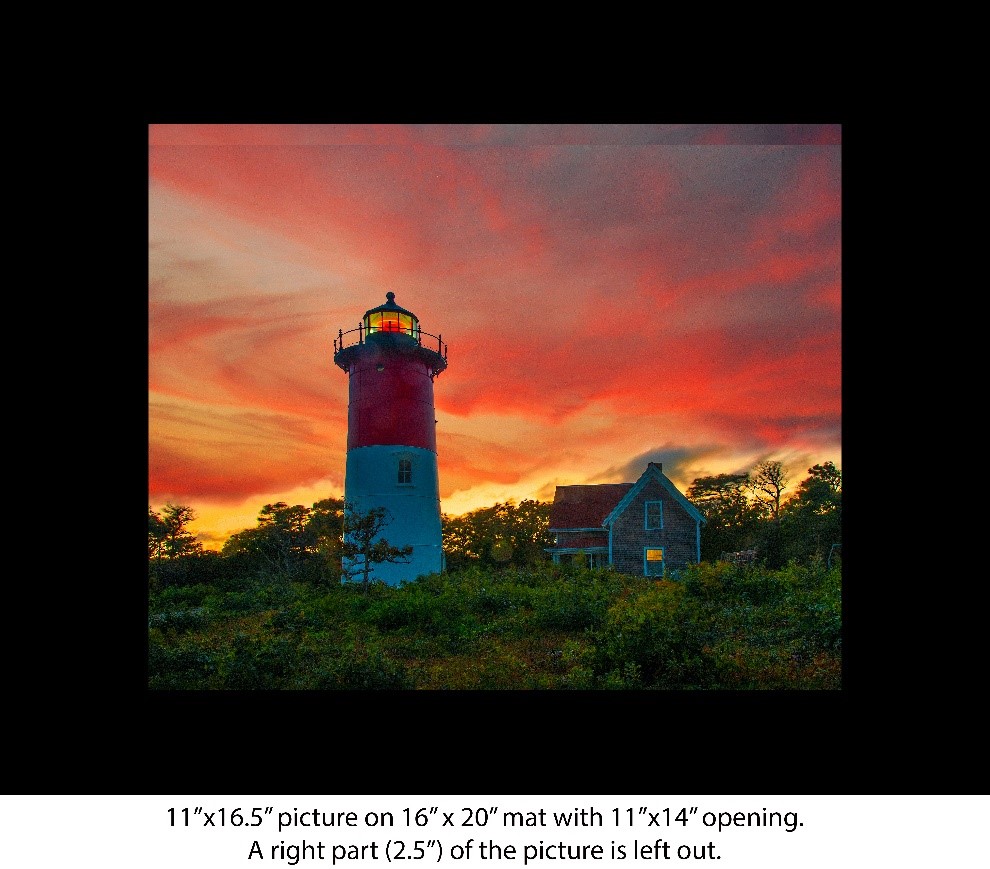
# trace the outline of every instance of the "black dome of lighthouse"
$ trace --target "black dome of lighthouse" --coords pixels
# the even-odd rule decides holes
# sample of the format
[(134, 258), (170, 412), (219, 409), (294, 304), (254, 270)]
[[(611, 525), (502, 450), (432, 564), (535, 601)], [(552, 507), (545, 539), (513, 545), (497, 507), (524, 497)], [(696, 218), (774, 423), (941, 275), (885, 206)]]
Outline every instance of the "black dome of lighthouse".
[(367, 311), (364, 316), (366, 318), (375, 313), (393, 312), (406, 315), (418, 321), (418, 318), (411, 312), (399, 306), (394, 302), (395, 296), (394, 292), (390, 291), (386, 293), (386, 302), (382, 305)]

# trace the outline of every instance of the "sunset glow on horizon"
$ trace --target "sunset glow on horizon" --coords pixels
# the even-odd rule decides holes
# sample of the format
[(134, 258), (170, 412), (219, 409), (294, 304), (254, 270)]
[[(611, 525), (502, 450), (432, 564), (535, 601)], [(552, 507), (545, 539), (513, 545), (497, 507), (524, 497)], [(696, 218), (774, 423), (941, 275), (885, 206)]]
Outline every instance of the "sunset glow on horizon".
[(280, 501), (308, 506), (324, 498), (343, 497), (349, 377), (333, 364), (334, 340), (394, 292), (396, 305), (414, 314), (421, 330), (448, 345), (448, 367), (434, 381), (441, 510), (451, 516), (512, 499), (552, 500), (556, 485), (634, 482), (654, 460), (683, 492), (701, 475), (748, 472), (763, 458), (783, 461), (795, 488), (813, 464), (832, 461), (841, 469), (841, 126), (832, 125), (161, 125), (149, 127), (149, 505), (158, 511), (167, 503), (191, 506), (198, 517), (191, 527), (207, 548), (218, 549), (230, 534), (255, 526), (262, 506)]

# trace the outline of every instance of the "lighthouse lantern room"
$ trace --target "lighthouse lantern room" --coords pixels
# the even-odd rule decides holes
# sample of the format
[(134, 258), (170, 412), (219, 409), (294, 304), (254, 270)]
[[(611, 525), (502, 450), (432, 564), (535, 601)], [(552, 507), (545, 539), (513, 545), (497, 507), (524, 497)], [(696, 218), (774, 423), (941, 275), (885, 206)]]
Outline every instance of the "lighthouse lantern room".
[(375, 508), (386, 508), (389, 522), (382, 530), (382, 537), (395, 547), (412, 546), (409, 562), (372, 564), (372, 577), (392, 585), (443, 569), (442, 541), (433, 380), (447, 367), (447, 347), (440, 336), (421, 331), (418, 317), (395, 303), (395, 293), (387, 292), (385, 304), (367, 311), (356, 329), (339, 333), (334, 342), (334, 363), (349, 375), (348, 425), (344, 501), (360, 514)]

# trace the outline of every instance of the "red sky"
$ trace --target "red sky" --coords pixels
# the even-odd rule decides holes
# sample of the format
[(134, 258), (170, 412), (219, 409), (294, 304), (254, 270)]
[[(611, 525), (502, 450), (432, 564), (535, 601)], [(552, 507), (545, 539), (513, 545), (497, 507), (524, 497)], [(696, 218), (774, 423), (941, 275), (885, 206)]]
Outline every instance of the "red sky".
[(841, 128), (837, 125), (151, 125), (149, 138), (149, 505), (191, 505), (199, 518), (191, 527), (211, 549), (233, 532), (253, 526), (266, 503), (304, 504), (344, 493), (348, 376), (332, 364), (333, 338), (383, 302), (387, 291), (449, 345), (448, 369), (435, 380), (441, 509), (452, 516), (512, 498), (550, 500), (557, 484), (635, 481), (652, 460), (684, 491), (698, 476), (749, 471), (760, 459), (782, 460), (796, 486), (813, 463), (841, 462)]

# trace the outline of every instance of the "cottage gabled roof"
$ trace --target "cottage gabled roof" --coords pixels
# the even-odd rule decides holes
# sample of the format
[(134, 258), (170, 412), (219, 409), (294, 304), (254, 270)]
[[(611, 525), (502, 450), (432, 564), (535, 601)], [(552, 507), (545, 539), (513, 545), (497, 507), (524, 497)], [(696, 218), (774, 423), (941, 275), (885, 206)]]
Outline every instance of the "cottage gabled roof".
[(631, 484), (629, 489), (611, 511), (603, 520), (602, 524), (607, 526), (617, 519), (650, 480), (655, 480), (661, 483), (673, 497), (696, 522), (706, 523), (705, 518), (662, 472), (656, 463), (650, 462), (644, 472), (635, 484)]
[(637, 484), (629, 483), (608, 484), (557, 486), (551, 508), (549, 526), (550, 532), (581, 529), (594, 530), (602, 528), (604, 520), (618, 503)]

